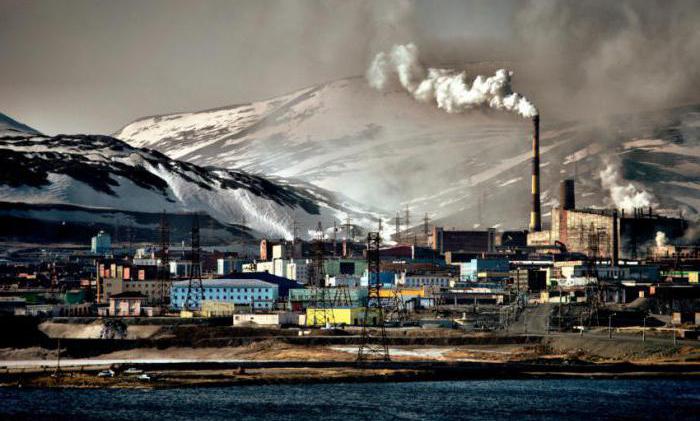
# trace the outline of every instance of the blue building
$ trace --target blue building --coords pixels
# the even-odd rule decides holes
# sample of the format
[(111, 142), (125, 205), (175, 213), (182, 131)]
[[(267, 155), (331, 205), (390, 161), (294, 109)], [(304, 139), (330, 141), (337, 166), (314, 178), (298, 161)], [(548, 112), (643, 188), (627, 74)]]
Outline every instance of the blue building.
[(277, 286), (280, 297), (288, 297), (289, 289), (298, 288), (303, 288), (303, 284), (287, 278), (278, 276), (265, 272), (248, 272), (246, 273), (230, 273), (225, 276), (226, 279), (249, 280), (257, 280), (273, 284)]
[[(396, 276), (394, 272), (384, 271), (379, 272), (379, 280), (383, 287), (389, 288), (395, 285), (396, 280)], [(369, 273), (366, 269), (360, 280), (360, 285), (364, 287), (368, 287)], [(373, 273), (372, 282), (375, 283), (375, 276)]]
[(505, 259), (473, 259), (469, 262), (460, 263), (460, 281), (465, 282), (476, 282), (480, 280), (479, 274), (487, 274), (489, 278), (499, 277), (500, 274), (507, 278), (510, 267), (509, 260)]
[[(273, 309), (279, 296), (279, 290), (277, 285), (259, 280), (253, 279), (207, 279), (202, 281), (204, 293), (204, 300), (220, 302), (238, 305), (251, 305), (256, 309)], [(179, 281), (171, 283), (171, 308), (178, 310), (184, 309), (187, 293), (189, 281)], [(198, 294), (192, 294), (193, 303), (189, 308), (200, 308), (199, 298)]]

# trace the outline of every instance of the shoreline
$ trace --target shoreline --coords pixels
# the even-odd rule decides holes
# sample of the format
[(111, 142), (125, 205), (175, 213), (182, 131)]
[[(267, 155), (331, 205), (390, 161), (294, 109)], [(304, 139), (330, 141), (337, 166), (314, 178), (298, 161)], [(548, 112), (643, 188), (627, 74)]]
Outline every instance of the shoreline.
[[(79, 388), (102, 389), (157, 389), (296, 384), (364, 383), (516, 379), (552, 379), (575, 378), (602, 379), (640, 379), (655, 378), (700, 379), (700, 364), (648, 364), (614, 363), (594, 364), (577, 361), (546, 362), (542, 361), (522, 362), (473, 362), (399, 361), (393, 362), (369, 361), (359, 365), (355, 362), (325, 361), (251, 361), (247, 362), (212, 362), (143, 364), (131, 363), (121, 367), (112, 366), (117, 374), (113, 377), (97, 377), (97, 373), (105, 366), (64, 367), (58, 377), (45, 369), (41, 371), (7, 370), (0, 374), (0, 388)], [(147, 372), (153, 379), (147, 382), (121, 372), (128, 366)]]

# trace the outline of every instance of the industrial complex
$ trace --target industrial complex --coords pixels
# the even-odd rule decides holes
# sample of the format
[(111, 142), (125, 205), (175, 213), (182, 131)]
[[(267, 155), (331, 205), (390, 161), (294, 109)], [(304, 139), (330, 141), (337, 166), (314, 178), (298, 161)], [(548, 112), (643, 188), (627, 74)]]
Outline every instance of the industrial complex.
[[(680, 216), (659, 215), (651, 207), (627, 209), (577, 208), (574, 179), (561, 179), (559, 201), (549, 211), (550, 221), (542, 221), (539, 169), (539, 115), (533, 119), (531, 192), (532, 200), (527, 230), (469, 230), (447, 229), (424, 218), (421, 224), (409, 225), (408, 209), (402, 231), (397, 213), (395, 236), (382, 238), (380, 230), (359, 238), (352, 229), (333, 229), (332, 238), (325, 235), (319, 221), (313, 238), (260, 239), (245, 252), (224, 245), (200, 247), (198, 214), (192, 214), (192, 241), (178, 245), (170, 242), (168, 214), (162, 213), (158, 239), (151, 244), (112, 244), (110, 234), (99, 230), (84, 249), (18, 249), (7, 253), (0, 264), (0, 313), (5, 320), (35, 320), (45, 340), (135, 340), (146, 325), (161, 333), (166, 325), (170, 331), (151, 345), (199, 347), (201, 343), (241, 343), (283, 339), (300, 347), (301, 356), (319, 343), (350, 350), (355, 362), (400, 360), (407, 351), (395, 348), (401, 344), (451, 344), (477, 340), (487, 343), (545, 343), (551, 334), (578, 338), (575, 346), (607, 336), (674, 341), (697, 341), (700, 324), (700, 260), (697, 247), (686, 240), (690, 224)], [(184, 326), (190, 326), (187, 335), (177, 337)], [(123, 346), (108, 341), (107, 349)], [(422, 236), (410, 235), (410, 230), (422, 231)]]

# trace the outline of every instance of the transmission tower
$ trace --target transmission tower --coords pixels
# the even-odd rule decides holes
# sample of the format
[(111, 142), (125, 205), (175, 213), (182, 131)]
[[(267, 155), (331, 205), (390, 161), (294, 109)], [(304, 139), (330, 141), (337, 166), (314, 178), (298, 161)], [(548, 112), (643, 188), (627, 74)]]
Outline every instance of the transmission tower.
[(186, 310), (193, 310), (199, 305), (200, 309), (204, 298), (204, 291), (202, 283), (200, 259), (200, 252), (199, 219), (197, 213), (194, 212), (192, 222), (192, 233), (191, 256), (191, 266), (187, 292), (183, 308)]
[(400, 212), (397, 211), (395, 218), (395, 241), (398, 243), (402, 242), (401, 241), (401, 227), (400, 229), (401, 221)]
[(318, 222), (313, 247), (313, 252), (311, 268), (309, 279), (313, 289), (309, 307), (313, 309), (312, 316), (312, 325), (330, 326), (334, 325), (333, 308), (334, 300), (327, 288), (326, 283), (324, 265), (324, 246), (323, 231), (321, 222)]
[[(380, 275), (380, 248), (381, 238), (379, 233), (375, 232), (369, 232), (367, 238), (368, 287), (368, 300), (362, 324), (362, 331), (360, 345), (358, 350), (357, 361), (360, 362), (372, 359), (377, 359), (385, 361), (390, 361), (387, 337), (386, 336), (384, 312), (380, 295), (381, 284)], [(368, 327), (371, 319), (378, 328), (379, 332), (379, 337), (372, 336)]]
[(162, 311), (166, 311), (168, 303), (167, 299), (170, 286), (169, 250), (170, 240), (170, 233), (169, 224), (166, 212), (163, 211), (160, 222), (160, 235), (159, 239), (160, 245), (159, 252), (160, 264), (158, 267), (158, 293), (159, 291), (158, 304)]

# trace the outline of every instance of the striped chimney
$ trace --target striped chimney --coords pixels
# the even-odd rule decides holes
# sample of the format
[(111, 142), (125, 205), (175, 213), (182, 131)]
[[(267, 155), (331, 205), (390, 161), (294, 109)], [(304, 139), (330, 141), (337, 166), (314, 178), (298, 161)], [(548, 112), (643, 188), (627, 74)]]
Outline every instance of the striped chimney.
[(539, 169), (540, 165), (539, 146), (539, 115), (535, 115), (533, 118), (533, 130), (534, 128), (532, 146), (533, 150), (532, 163), (532, 198), (529, 231), (534, 232), (541, 231), (541, 217), (540, 194), (540, 173)]

